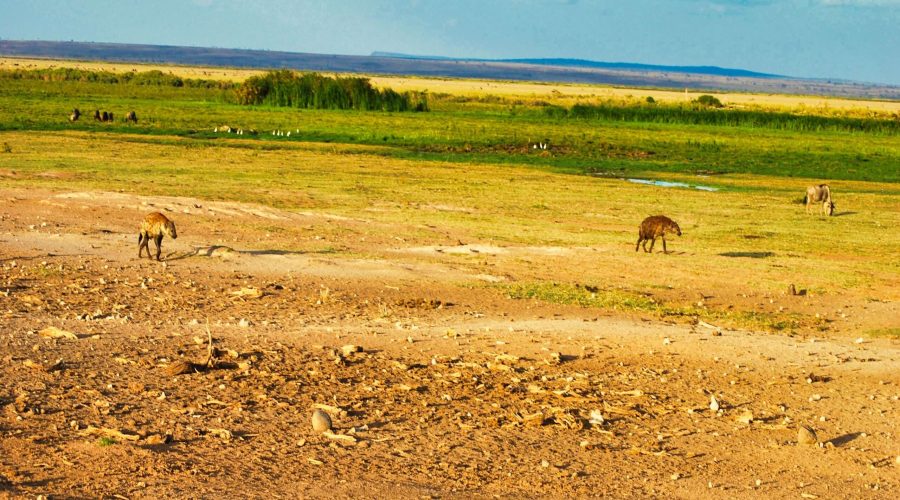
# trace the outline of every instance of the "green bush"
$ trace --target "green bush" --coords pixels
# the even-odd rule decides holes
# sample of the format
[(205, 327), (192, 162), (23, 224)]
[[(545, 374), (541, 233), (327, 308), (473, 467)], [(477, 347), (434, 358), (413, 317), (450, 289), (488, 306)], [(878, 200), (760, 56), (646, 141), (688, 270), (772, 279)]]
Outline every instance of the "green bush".
[(711, 95), (702, 95), (693, 101), (697, 105), (704, 107), (713, 108), (720, 108), (724, 107), (724, 106), (719, 99)]
[(249, 105), (268, 105), (309, 109), (342, 109), (397, 111), (428, 111), (426, 92), (411, 92), (399, 93), (389, 88), (380, 91), (372, 86), (368, 78), (354, 77), (329, 77), (314, 73), (299, 73), (287, 70), (280, 70), (249, 78), (235, 90), (238, 103)]

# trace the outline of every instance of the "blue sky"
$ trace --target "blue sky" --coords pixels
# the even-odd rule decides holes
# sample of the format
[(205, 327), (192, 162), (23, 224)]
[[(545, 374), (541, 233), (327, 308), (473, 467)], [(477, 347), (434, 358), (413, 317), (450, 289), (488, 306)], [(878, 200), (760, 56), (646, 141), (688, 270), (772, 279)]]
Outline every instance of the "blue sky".
[(476, 58), (511, 58), (556, 57), (666, 65), (710, 65), (802, 77), (842, 79), (900, 85), (900, 0), (394, 0), (0, 0), (0, 38), (141, 43), (262, 49), (320, 53), (367, 54), (375, 51)]

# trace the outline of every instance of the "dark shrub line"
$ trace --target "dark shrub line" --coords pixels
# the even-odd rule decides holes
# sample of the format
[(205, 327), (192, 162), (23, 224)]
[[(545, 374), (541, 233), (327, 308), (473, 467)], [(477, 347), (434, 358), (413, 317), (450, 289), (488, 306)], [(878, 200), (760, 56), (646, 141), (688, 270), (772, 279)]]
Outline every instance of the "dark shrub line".
[(182, 78), (173, 74), (155, 70), (140, 72), (131, 72), (117, 73), (106, 71), (98, 71), (69, 68), (46, 68), (42, 69), (24, 70), (20, 69), (12, 70), (0, 70), (0, 80), (36, 80), (53, 82), (68, 81), (109, 84), (117, 84), (201, 88), (230, 89), (238, 87), (236, 83), (227, 81)]
[(700, 103), (679, 106), (646, 104), (635, 105), (605, 104), (577, 104), (568, 109), (560, 106), (552, 106), (545, 109), (546, 115), (555, 118), (566, 118), (592, 120), (722, 126), (767, 128), (797, 131), (828, 131), (859, 132), (894, 135), (900, 132), (900, 120), (892, 120), (846, 117), (828, 117), (775, 112), (729, 109), (716, 109)]

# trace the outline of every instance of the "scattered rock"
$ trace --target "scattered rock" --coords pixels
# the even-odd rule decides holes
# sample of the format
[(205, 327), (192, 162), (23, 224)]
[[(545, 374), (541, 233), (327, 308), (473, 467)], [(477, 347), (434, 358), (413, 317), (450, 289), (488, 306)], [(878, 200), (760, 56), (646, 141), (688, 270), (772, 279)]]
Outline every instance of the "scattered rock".
[(798, 443), (804, 445), (813, 445), (818, 443), (818, 439), (816, 434), (814, 430), (810, 427), (806, 426), (800, 426), (798, 429)]
[(714, 412), (718, 412), (721, 408), (720, 404), (713, 394), (711, 397), (710, 395), (710, 403), (709, 408)]
[(151, 434), (144, 439), (144, 444), (149, 445), (160, 445), (167, 444), (171, 443), (173, 439), (171, 434)]
[(320, 433), (323, 433), (332, 429), (332, 421), (330, 416), (324, 411), (320, 409), (316, 409), (312, 415), (311, 421), (313, 430)]
[(749, 425), (753, 422), (754, 418), (752, 411), (747, 410), (737, 417), (735, 421)]
[(231, 295), (237, 298), (259, 298), (265, 295), (263, 291), (257, 288), (253, 287), (242, 287), (241, 289), (231, 292)]
[(182, 360), (178, 360), (169, 364), (166, 368), (166, 374), (170, 376), (174, 376), (191, 373), (197, 369), (197, 365), (191, 362)]
[(344, 434), (337, 434), (333, 433), (329, 430), (321, 431), (322, 435), (328, 438), (333, 440), (350, 444), (354, 444), (358, 442), (356, 437)]
[(218, 437), (227, 442), (233, 440), (233, 434), (230, 430), (221, 428), (210, 428), (208, 430), (209, 434)]
[(349, 344), (348, 345), (344, 345), (341, 349), (342, 354), (347, 357), (355, 353), (362, 352), (363, 350), (361, 346)]
[(57, 327), (50, 326), (50, 327), (45, 328), (39, 332), (40, 336), (47, 338), (57, 339), (62, 338), (73, 340), (77, 340), (78, 336), (71, 332), (57, 328)]

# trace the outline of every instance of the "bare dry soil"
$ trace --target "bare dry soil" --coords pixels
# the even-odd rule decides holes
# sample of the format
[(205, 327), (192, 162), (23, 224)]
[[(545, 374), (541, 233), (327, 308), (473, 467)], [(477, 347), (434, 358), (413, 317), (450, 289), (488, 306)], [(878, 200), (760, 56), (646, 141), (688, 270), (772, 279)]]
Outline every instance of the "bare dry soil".
[[(513, 249), (529, 259), (508, 259), (490, 268), (442, 258), (447, 252), (490, 253), (491, 247), (451, 239), (441, 248), (403, 239), (386, 227), (383, 241), (352, 241), (336, 228), (367, 224), (364, 220), (281, 212), (264, 207), (178, 198), (146, 198), (114, 193), (2, 192), (0, 236), (0, 497), (371, 497), (682, 497), (897, 498), (900, 494), (900, 353), (897, 340), (807, 335), (790, 336), (740, 331), (507, 298), (489, 285), (516, 275), (523, 266), (552, 265), (561, 249)], [(179, 239), (163, 241), (163, 263), (137, 258), (137, 224), (144, 213), (161, 209), (181, 223)], [(331, 415), (330, 433), (313, 432), (309, 419), (316, 408)], [(302, 250), (325, 238), (348, 252)], [(801, 425), (814, 429), (815, 443), (798, 442)], [(898, 312), (891, 302), (878, 310), (886, 322)]]

